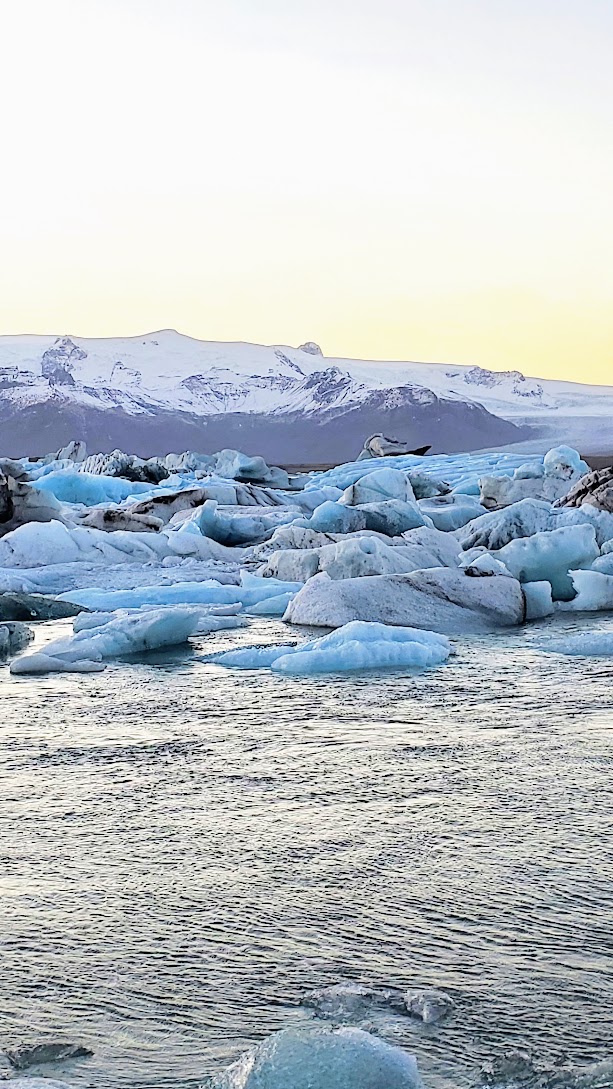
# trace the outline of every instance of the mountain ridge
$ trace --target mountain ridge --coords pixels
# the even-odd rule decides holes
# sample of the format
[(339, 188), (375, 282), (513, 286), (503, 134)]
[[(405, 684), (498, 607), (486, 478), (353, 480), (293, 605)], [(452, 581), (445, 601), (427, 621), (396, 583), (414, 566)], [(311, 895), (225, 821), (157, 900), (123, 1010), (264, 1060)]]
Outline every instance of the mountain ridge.
[(514, 443), (559, 427), (565, 442), (568, 430), (593, 434), (596, 418), (608, 436), (613, 410), (613, 388), (528, 378), (519, 371), (496, 372), (480, 367), (325, 358), (314, 341), (298, 347), (200, 341), (169, 329), (137, 337), (117, 338), (46, 337), (38, 334), (0, 336), (0, 452), (18, 454), (26, 437), (19, 432), (32, 427), (35, 445), (47, 434), (52, 448), (74, 437), (84, 438), (91, 448), (107, 449), (110, 442), (136, 453), (162, 452), (161, 444), (172, 442), (174, 449), (197, 446), (205, 453), (226, 432), (225, 446), (239, 445), (241, 437), (268, 449), (248, 449), (282, 462), (351, 456), (365, 437), (374, 431), (389, 432), (415, 446), (430, 442), (435, 449), (457, 450)]

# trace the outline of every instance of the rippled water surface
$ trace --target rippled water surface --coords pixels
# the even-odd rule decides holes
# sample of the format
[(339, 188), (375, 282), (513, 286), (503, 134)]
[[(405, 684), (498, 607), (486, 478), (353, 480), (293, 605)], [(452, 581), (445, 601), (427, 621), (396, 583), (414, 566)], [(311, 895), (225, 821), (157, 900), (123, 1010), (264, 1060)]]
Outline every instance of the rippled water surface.
[[(287, 639), (287, 629), (272, 621), (202, 640), (192, 649), (109, 667), (104, 674), (27, 679), (0, 674), (1, 1043), (65, 1034), (94, 1048), (94, 1058), (54, 1068), (54, 1074), (79, 1087), (197, 1087), (249, 1046), (280, 1027), (313, 1020), (316, 1014), (300, 1001), (313, 988), (348, 981), (405, 989), (431, 985), (449, 991), (458, 1005), (452, 1018), (428, 1028), (396, 1012), (363, 1008), (355, 1021), (416, 1053), (427, 1085), (440, 1089), (478, 1085), (480, 1064), (512, 1047), (524, 1047), (546, 1062), (593, 1063), (610, 1055), (613, 1024), (612, 661), (545, 655), (537, 645), (560, 631), (613, 627), (612, 618), (563, 620), (510, 634), (457, 640), (458, 653), (448, 665), (421, 675), (385, 674), (308, 679), (224, 670), (198, 660), (198, 653), (222, 646)], [(39, 639), (61, 634), (58, 624), (39, 629)]]

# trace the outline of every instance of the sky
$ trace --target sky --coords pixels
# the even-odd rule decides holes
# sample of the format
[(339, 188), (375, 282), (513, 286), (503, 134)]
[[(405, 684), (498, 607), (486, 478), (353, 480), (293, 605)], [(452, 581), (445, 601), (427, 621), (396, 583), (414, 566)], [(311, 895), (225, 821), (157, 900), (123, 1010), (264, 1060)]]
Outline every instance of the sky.
[(613, 3), (609, 0), (18, 0), (0, 0), (0, 333), (34, 332), (88, 336), (125, 336), (168, 327), (205, 339), (294, 344), (315, 339), (330, 356), (453, 362), (613, 385)]

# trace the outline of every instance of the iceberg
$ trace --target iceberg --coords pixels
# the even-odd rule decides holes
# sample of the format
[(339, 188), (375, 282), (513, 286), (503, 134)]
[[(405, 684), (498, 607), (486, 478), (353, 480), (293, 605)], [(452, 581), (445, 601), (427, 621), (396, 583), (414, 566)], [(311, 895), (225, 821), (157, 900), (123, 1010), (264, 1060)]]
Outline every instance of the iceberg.
[(429, 520), (422, 514), (416, 503), (407, 502), (397, 499), (390, 499), (385, 501), (363, 504), (354, 510), (358, 510), (365, 516), (366, 528), (382, 533), (390, 537), (394, 537), (407, 531), (427, 525)]
[(241, 555), (203, 536), (195, 525), (189, 534), (182, 535), (177, 532), (169, 532), (167, 527), (161, 533), (118, 531), (111, 534), (102, 530), (82, 526), (70, 528), (58, 520), (41, 523), (31, 521), (0, 538), (0, 568), (33, 568), (75, 562), (89, 562), (110, 564), (127, 563), (145, 563), (179, 555), (195, 555), (200, 559), (236, 560)]
[(245, 608), (245, 612), (249, 616), (282, 617), (295, 594), (294, 592), (287, 592), (282, 594), (276, 595), (258, 602)]
[(346, 534), (354, 531), (366, 529), (366, 518), (358, 509), (346, 506), (337, 501), (326, 500), (315, 508), (309, 519), (305, 524), (306, 528), (327, 534), (338, 533)]
[(222, 545), (232, 546), (253, 543), (263, 539), (281, 523), (291, 521), (298, 516), (298, 512), (281, 509), (270, 509), (257, 515), (246, 514), (242, 512), (233, 513), (219, 510), (216, 500), (206, 500), (203, 505), (197, 508), (179, 527), (179, 532), (183, 532), (189, 527), (196, 527), (201, 534)]
[(483, 547), (489, 550), (501, 549), (512, 540), (575, 525), (592, 525), (595, 531), (597, 544), (601, 547), (613, 537), (613, 514), (587, 506), (576, 508), (552, 508), (551, 504), (533, 499), (525, 499), (501, 510), (487, 513), (473, 520), (457, 531), (456, 535), (463, 551), (476, 547)]
[(12, 663), (10, 672), (17, 674), (75, 671), (80, 672), (96, 671), (104, 660), (135, 654), (184, 643), (197, 631), (201, 615), (198, 610), (178, 606), (124, 613), (120, 611), (98, 617), (98, 625), (89, 624), (83, 625), (69, 638), (56, 640), (46, 645), (41, 652), (23, 656)]
[(373, 1008), (393, 1006), (394, 992), (358, 983), (340, 983), (313, 990), (306, 994), (300, 1004), (314, 1010), (319, 1017), (336, 1021), (349, 1020), (355, 1021), (363, 1019)]
[(119, 609), (137, 609), (145, 605), (224, 605), (237, 604), (247, 606), (288, 593), (295, 593), (303, 587), (301, 583), (278, 581), (274, 579), (264, 579), (242, 571), (240, 585), (224, 584), (212, 579), (201, 582), (186, 582), (164, 585), (143, 586), (132, 590), (102, 590), (86, 589), (69, 591), (59, 596), (59, 601), (68, 601), (94, 611), (110, 612)]
[(575, 595), (573, 599), (562, 602), (560, 607), (566, 610), (581, 611), (613, 610), (613, 575), (606, 574), (600, 571), (590, 570), (574, 570), (569, 572), (569, 576)]
[(554, 613), (554, 606), (552, 596), (552, 587), (550, 581), (543, 581), (541, 582), (532, 582), (524, 584), (523, 589), (526, 602), (526, 620), (529, 621), (543, 618)]
[(49, 493), (62, 503), (77, 504), (92, 506), (108, 502), (118, 503), (152, 490), (151, 484), (129, 481), (117, 476), (106, 476), (77, 471), (76, 469), (62, 469), (51, 472), (35, 481), (33, 486), (39, 491)]
[(227, 1070), (213, 1079), (214, 1089), (418, 1089), (422, 1086), (415, 1057), (358, 1028), (310, 1026), (285, 1029), (271, 1036)]
[(571, 600), (575, 594), (569, 574), (570, 570), (589, 568), (599, 554), (594, 528), (587, 525), (568, 526), (548, 532), (537, 533), (529, 537), (514, 540), (497, 551), (496, 556), (513, 576), (523, 583), (548, 581), (551, 585), (554, 600)]
[(334, 581), (324, 572), (310, 579), (289, 604), (284, 619), (293, 624), (337, 628), (355, 620), (414, 627), (447, 634), (491, 632), (501, 627), (519, 625), (525, 621), (525, 598), (519, 582), (514, 578), (497, 575), (485, 578), (469, 578), (463, 570), (448, 568), (433, 568), (402, 575), (380, 575)]
[(426, 526), (414, 531), (409, 531), (406, 536), (393, 539), (357, 535), (341, 539), (318, 548), (304, 549), (286, 549), (269, 555), (265, 564), (258, 572), (261, 576), (305, 582), (317, 573), (326, 571), (332, 579), (343, 579), (363, 576), (411, 572), (421, 568), (458, 565), (459, 546), (455, 540)]
[(250, 669), (268, 666), (275, 672), (306, 675), (310, 674), (388, 668), (424, 668), (444, 663), (452, 652), (447, 638), (432, 632), (377, 623), (354, 621), (323, 637), (295, 646), (246, 648), (217, 655), (213, 660), (218, 664)]
[(535, 461), (519, 466), (510, 477), (506, 475), (484, 476), (479, 482), (481, 503), (487, 507), (506, 506), (530, 497), (549, 501), (558, 500), (565, 496), (573, 484), (589, 471), (589, 467), (581, 459), (577, 451), (567, 446), (561, 446), (549, 451), (542, 461)]
[(434, 497), (418, 501), (418, 507), (424, 517), (428, 519), (438, 531), (451, 532), (459, 529), (482, 514), (486, 513), (485, 509), (474, 496), (450, 493), (446, 495), (438, 495)]
[(356, 506), (386, 500), (392, 498), (408, 502), (415, 502), (415, 495), (408, 474), (392, 468), (385, 468), (370, 472), (345, 489), (339, 502), (349, 506)]

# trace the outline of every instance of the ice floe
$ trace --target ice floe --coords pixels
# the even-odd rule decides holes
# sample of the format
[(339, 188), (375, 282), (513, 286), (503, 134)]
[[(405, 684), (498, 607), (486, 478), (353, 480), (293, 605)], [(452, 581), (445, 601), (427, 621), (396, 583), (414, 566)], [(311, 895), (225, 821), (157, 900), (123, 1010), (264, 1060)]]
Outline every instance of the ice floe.
[(96, 616), (97, 623), (87, 622), (79, 624), (71, 637), (50, 642), (39, 652), (25, 655), (12, 663), (11, 672), (15, 674), (58, 672), (92, 672), (104, 668), (102, 661), (184, 643), (198, 630), (200, 619), (199, 610), (187, 607), (177, 606), (128, 612), (119, 611)]
[(452, 651), (447, 638), (436, 633), (405, 627), (395, 627), (384, 624), (354, 621), (323, 637), (295, 646), (265, 647), (248, 647), (219, 654), (213, 659), (217, 664), (247, 669), (269, 666), (274, 672), (305, 675), (317, 673), (393, 668), (425, 668), (444, 663)]

